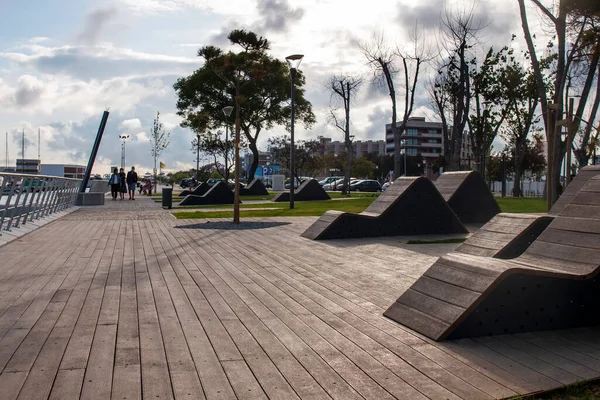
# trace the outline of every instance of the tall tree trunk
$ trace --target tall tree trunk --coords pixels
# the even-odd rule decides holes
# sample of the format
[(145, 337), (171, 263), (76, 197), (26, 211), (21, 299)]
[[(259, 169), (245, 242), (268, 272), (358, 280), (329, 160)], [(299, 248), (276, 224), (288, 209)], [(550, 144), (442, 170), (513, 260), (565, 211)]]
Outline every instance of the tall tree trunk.
[(577, 158), (580, 169), (588, 164), (591, 157), (591, 153), (588, 148), (590, 144), (591, 134), (593, 128), (593, 124), (596, 119), (600, 104), (600, 75), (597, 79), (596, 92), (589, 118), (589, 122), (587, 123), (583, 133), (583, 136), (579, 148), (574, 149), (575, 155)]
[[(254, 178), (255, 173), (258, 167), (259, 161), (259, 149), (258, 151), (256, 140), (249, 140), (249, 147), (252, 153), (253, 157), (252, 163), (249, 171), (248, 172), (248, 181), (251, 182)], [(249, 137), (248, 133), (247, 135), (246, 133), (247, 138)]]
[(344, 184), (343, 189), (344, 195), (349, 194), (349, 190), (351, 170), (353, 155), (352, 146), (352, 142), (350, 138), (350, 104), (351, 94), (350, 83), (346, 81), (346, 90), (345, 92), (347, 97), (344, 99), (345, 107), (345, 144), (347, 155), (345, 174)]

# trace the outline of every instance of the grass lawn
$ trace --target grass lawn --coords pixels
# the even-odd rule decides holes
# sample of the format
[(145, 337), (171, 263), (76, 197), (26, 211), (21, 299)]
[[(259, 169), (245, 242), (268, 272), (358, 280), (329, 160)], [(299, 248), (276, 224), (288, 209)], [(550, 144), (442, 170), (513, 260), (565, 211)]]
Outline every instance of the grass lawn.
[[(357, 213), (364, 211), (375, 199), (372, 197), (361, 197), (343, 201), (334, 201), (295, 202), (295, 209), (289, 210), (289, 203), (278, 203), (241, 205), (241, 217), (266, 217), (289, 216), (320, 216), (325, 212), (333, 209), (346, 212)], [(231, 211), (201, 212), (172, 212), (176, 217), (182, 219), (205, 218), (233, 218), (233, 206), (208, 206), (204, 209), (217, 208), (221, 209), (226, 208), (231, 209)], [(275, 210), (264, 210), (242, 211), (244, 210), (256, 208), (278, 208)]]
[[(334, 201), (295, 202), (295, 210), (289, 210), (289, 203), (241, 204), (241, 217), (308, 216), (320, 216), (329, 209), (354, 213), (359, 213), (365, 210), (377, 197), (370, 193), (352, 193), (351, 198), (344, 201)], [(496, 198), (502, 212), (517, 213), (546, 213), (546, 204), (543, 199), (531, 198), (507, 198)], [(178, 212), (174, 209), (173, 213), (177, 218), (184, 219), (211, 218), (233, 218), (233, 207), (229, 205), (210, 205), (208, 206), (195, 206), (185, 207), (186, 210), (193, 209), (202, 209), (202, 212)], [(269, 199), (264, 196), (242, 196), (241, 200), (256, 200)], [(330, 192), (333, 198), (339, 198), (344, 197), (338, 192)], [(275, 210), (251, 210), (255, 208), (278, 208)], [(215, 212), (205, 211), (212, 208), (220, 210)], [(275, 194), (271, 193), (270, 198)], [(229, 211), (221, 211), (225, 209)]]
[(509, 213), (547, 213), (547, 206), (546, 201), (541, 198), (518, 198), (507, 197), (503, 198), (495, 198), (502, 212)]

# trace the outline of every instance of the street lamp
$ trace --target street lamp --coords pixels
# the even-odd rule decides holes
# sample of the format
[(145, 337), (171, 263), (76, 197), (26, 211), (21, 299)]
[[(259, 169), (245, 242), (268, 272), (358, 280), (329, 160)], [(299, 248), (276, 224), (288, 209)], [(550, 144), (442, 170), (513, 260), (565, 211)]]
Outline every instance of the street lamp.
[(199, 140), (200, 142), (200, 133), (197, 133), (196, 150), (196, 181), (199, 182), (200, 178), (199, 172), (200, 154), (199, 156), (200, 145)]
[(294, 193), (295, 189), (294, 168), (294, 126), (295, 110), (294, 106), (295, 80), (296, 74), (304, 55), (297, 54), (286, 57), (286, 61), (290, 69), (291, 81), (291, 127), (290, 131), (291, 135), (290, 152), (290, 209), (294, 209)]
[(228, 177), (228, 124), (229, 118), (234, 108), (233, 106), (227, 106), (222, 109), (222, 110), (226, 118), (226, 128), (225, 149), (225, 181), (229, 186)]
[(406, 137), (403, 141), (404, 147), (404, 174), (402, 174), (406, 177), (408, 176), (407, 173), (407, 148), (408, 140)]
[(125, 146), (126, 140), (131, 136), (128, 134), (120, 134), (119, 137), (122, 141), (122, 145), (121, 164), (121, 168), (125, 169)]

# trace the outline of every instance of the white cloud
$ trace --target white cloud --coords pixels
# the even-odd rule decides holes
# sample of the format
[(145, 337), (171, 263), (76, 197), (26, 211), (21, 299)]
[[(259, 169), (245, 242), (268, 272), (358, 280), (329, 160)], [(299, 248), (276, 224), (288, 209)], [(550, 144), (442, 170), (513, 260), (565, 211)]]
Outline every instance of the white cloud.
[(121, 123), (120, 128), (128, 132), (132, 132), (132, 131), (140, 129), (142, 127), (142, 123), (141, 122), (138, 118), (133, 118), (135, 119), (131, 119), (125, 120)]
[(150, 140), (149, 136), (148, 135), (146, 132), (140, 132), (134, 135), (134, 136), (137, 141), (142, 142), (149, 142)]
[(28, 40), (29, 43), (37, 44), (38, 43), (44, 42), (49, 40), (49, 38), (48, 37), (44, 37), (38, 36), (40, 37), (33, 37), (29, 39)]
[(226, 1), (218, 0), (119, 0), (119, 2), (138, 14), (154, 14), (179, 12), (188, 9), (198, 9), (219, 14), (235, 15), (244, 14), (253, 7), (249, 7), (250, 0), (230, 0)]

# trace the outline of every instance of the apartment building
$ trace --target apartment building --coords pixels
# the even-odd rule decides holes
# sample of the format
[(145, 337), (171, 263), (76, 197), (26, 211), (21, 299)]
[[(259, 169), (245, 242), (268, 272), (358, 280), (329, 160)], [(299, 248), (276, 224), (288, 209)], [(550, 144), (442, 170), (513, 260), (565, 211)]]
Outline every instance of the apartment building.
[[(406, 127), (401, 137), (402, 152), (405, 150), (407, 155), (412, 156), (420, 155), (426, 162), (431, 163), (435, 162), (440, 155), (443, 154), (443, 143), (442, 124), (437, 122), (427, 122), (424, 117), (412, 117), (408, 119)], [(390, 155), (394, 154), (395, 145), (392, 130), (392, 124), (386, 124), (386, 146), (385, 151)], [(400, 127), (402, 122), (397, 122), (395, 126)]]
[(40, 160), (36, 159), (16, 159), (16, 173), (33, 174), (40, 174)]
[[(355, 140), (352, 142), (353, 154), (354, 158), (363, 157), (370, 153), (376, 153), (381, 156), (386, 154), (385, 151), (385, 141), (381, 140), (368, 140), (364, 141), (360, 140)], [(331, 138), (319, 137), (319, 139), (324, 146), (325, 153), (332, 153), (337, 154), (346, 152), (345, 143), (342, 141), (332, 141)]]
[(86, 171), (86, 166), (78, 165), (56, 164), (41, 164), (41, 174), (44, 175), (61, 177), (79, 179), (83, 179)]

